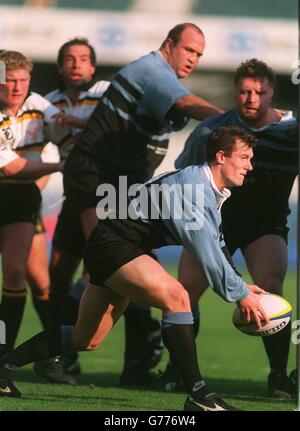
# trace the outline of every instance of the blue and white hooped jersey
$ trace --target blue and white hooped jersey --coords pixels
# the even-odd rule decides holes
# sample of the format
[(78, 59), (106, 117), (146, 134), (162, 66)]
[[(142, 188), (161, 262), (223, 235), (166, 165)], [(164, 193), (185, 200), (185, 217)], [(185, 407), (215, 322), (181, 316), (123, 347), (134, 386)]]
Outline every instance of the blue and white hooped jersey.
[(297, 122), (291, 111), (279, 111), (283, 113), (280, 121), (272, 123), (258, 129), (248, 127), (238, 115), (235, 109), (225, 113), (207, 118), (195, 128), (186, 141), (184, 149), (175, 162), (176, 168), (181, 168), (193, 164), (202, 163), (205, 159), (205, 147), (207, 136), (218, 127), (229, 125), (237, 126), (243, 129), (250, 134), (254, 135), (257, 139), (254, 152), (254, 156), (252, 163), (255, 168), (261, 168), (283, 172), (294, 173), (298, 173), (298, 151)]
[(161, 162), (167, 151), (171, 131), (181, 130), (189, 121), (184, 115), (177, 111), (170, 110), (179, 99), (190, 94), (179, 81), (174, 71), (158, 51), (154, 51), (123, 67), (116, 75), (91, 116), (85, 128), (85, 133), (81, 134), (75, 145), (80, 147), (92, 157), (103, 172), (112, 175), (127, 175), (133, 177), (138, 181), (144, 181), (152, 176), (154, 171)]

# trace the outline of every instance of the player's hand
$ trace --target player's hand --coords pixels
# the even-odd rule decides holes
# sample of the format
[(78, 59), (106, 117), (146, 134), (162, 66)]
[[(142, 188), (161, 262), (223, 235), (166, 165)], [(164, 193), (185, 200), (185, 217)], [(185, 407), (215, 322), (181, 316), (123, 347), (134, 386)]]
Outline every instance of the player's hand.
[(254, 285), (248, 285), (249, 293), (243, 300), (237, 301), (237, 305), (242, 313), (245, 317), (245, 320), (249, 323), (251, 322), (253, 317), (259, 330), (262, 328), (261, 320), (265, 320), (265, 324), (270, 322), (268, 315), (260, 303), (259, 298), (259, 294), (266, 292)]
[(258, 294), (267, 293), (264, 289), (261, 288), (256, 285), (247, 285), (248, 289), (250, 292)]
[(62, 127), (66, 126), (69, 127), (83, 129), (86, 123), (86, 120), (72, 115), (63, 113), (64, 112), (60, 112), (55, 114), (51, 117)]

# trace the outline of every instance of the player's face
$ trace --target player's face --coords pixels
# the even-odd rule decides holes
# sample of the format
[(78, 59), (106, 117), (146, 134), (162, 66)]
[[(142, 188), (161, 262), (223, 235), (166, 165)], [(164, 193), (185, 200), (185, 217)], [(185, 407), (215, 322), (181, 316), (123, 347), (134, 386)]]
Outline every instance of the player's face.
[(73, 45), (68, 48), (64, 51), (64, 55), (63, 62), (62, 66), (58, 68), (59, 73), (62, 77), (65, 83), (75, 87), (79, 87), (91, 81), (95, 72), (95, 68), (91, 62), (90, 48), (84, 45)]
[(205, 41), (203, 36), (199, 32), (192, 28), (186, 28), (181, 34), (180, 39), (175, 46), (172, 40), (170, 40), (167, 43), (165, 53), (166, 51), (166, 60), (174, 70), (178, 78), (180, 79), (184, 78), (193, 72), (199, 61), (199, 60), (203, 53), (205, 45)]
[(19, 109), (28, 94), (31, 76), (28, 70), (24, 69), (16, 69), (18, 70), (6, 71), (6, 84), (0, 85), (0, 103), (5, 107), (11, 110), (16, 111)]
[(222, 174), (224, 183), (227, 187), (236, 186), (240, 186), (243, 184), (245, 177), (249, 171), (251, 171), (253, 168), (251, 164), (251, 160), (253, 157), (253, 152), (252, 148), (239, 139), (237, 139), (232, 152), (230, 156), (224, 156), (222, 170)]
[(262, 80), (255, 80), (252, 78), (241, 78), (238, 82), (235, 87), (235, 94), (236, 108), (241, 118), (247, 122), (251, 122), (255, 123), (255, 121), (262, 119), (267, 112), (270, 106), (271, 101), (273, 94), (273, 90), (266, 79)]

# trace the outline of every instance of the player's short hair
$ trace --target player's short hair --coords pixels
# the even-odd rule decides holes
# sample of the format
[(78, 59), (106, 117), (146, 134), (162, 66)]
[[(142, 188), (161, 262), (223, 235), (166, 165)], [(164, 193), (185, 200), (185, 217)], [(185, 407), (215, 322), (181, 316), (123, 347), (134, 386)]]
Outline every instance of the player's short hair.
[(256, 138), (240, 128), (235, 126), (224, 126), (216, 129), (209, 135), (206, 142), (206, 161), (211, 162), (215, 161), (217, 152), (222, 150), (227, 158), (232, 154), (236, 141), (239, 140), (243, 141), (248, 147), (253, 148), (256, 142)]
[(60, 48), (58, 52), (57, 61), (58, 66), (62, 66), (64, 59), (65, 51), (70, 47), (76, 45), (82, 45), (88, 47), (90, 51), (90, 57), (92, 66), (96, 66), (96, 55), (94, 47), (90, 44), (87, 38), (83, 37), (76, 37), (64, 43)]
[(273, 88), (275, 83), (275, 74), (271, 67), (270, 67), (265, 63), (253, 57), (252, 59), (242, 62), (236, 70), (234, 76), (234, 84), (236, 85), (241, 78), (251, 78), (261, 81), (265, 79), (268, 81), (269, 85)]
[(2, 50), (0, 52), (0, 60), (4, 62), (6, 71), (11, 71), (15, 70), (24, 69), (31, 73), (32, 69), (33, 69), (33, 65), (32, 61), (21, 53), (16, 51)]
[(196, 25), (192, 23), (181, 23), (172, 28), (169, 32), (166, 38), (163, 42), (161, 46), (161, 48), (165, 45), (168, 39), (172, 40), (174, 45), (176, 46), (180, 40), (181, 35), (186, 28), (191, 28), (195, 30), (204, 37), (204, 34), (202, 30)]

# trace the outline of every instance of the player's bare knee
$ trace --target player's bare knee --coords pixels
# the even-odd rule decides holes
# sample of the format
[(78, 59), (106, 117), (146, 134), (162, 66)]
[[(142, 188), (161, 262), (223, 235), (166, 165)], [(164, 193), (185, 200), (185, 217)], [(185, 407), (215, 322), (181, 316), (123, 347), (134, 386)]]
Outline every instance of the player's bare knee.
[(177, 286), (177, 287), (173, 289), (169, 297), (166, 302), (166, 310), (170, 311), (171, 312), (183, 312), (190, 311), (190, 301), (188, 292), (180, 285)]

